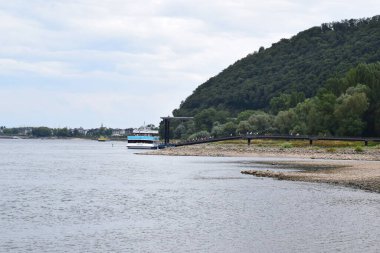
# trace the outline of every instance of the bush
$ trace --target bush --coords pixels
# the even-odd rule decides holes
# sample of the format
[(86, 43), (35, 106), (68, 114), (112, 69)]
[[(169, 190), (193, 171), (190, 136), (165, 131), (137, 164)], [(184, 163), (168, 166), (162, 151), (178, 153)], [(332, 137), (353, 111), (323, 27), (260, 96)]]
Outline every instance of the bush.
[(329, 148), (328, 147), (327, 152), (332, 153), (336, 152), (336, 149), (334, 148)]
[(363, 147), (359, 146), (356, 146), (354, 150), (356, 151), (354, 152), (364, 152), (364, 151)]
[(289, 142), (285, 142), (281, 144), (280, 147), (283, 148), (292, 148), (293, 146), (293, 144)]
[(202, 131), (195, 133), (188, 137), (188, 141), (191, 141), (203, 139), (210, 138), (210, 133), (206, 131)]

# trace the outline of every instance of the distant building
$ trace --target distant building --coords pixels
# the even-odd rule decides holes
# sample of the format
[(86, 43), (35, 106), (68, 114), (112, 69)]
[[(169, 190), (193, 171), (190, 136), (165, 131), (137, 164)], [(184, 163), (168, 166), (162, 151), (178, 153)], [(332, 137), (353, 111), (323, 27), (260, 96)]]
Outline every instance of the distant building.
[(19, 128), (19, 135), (27, 136), (32, 134), (32, 128), (28, 127), (21, 127), (23, 128)]
[(159, 131), (144, 127), (141, 127), (137, 129), (134, 129), (132, 134), (135, 135), (158, 135)]
[(125, 134), (125, 130), (123, 129), (113, 129), (112, 132), (112, 136), (117, 136), (115, 137), (120, 136), (124, 136)]
[(82, 135), (86, 135), (88, 131), (89, 130), (86, 130), (81, 127), (79, 128), (74, 129), (74, 131), (77, 130), (78, 134)]
[(132, 128), (129, 128), (125, 129), (125, 135), (132, 135), (133, 134), (133, 130), (135, 129)]

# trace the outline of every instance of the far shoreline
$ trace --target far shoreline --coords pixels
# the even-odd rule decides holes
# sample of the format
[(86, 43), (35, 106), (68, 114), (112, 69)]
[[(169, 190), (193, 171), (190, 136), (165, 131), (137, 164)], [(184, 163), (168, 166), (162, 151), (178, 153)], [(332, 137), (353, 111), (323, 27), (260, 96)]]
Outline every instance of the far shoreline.
[(333, 149), (329, 148), (304, 147), (286, 148), (271, 146), (263, 147), (252, 145), (251, 146), (235, 144), (201, 144), (197, 145), (180, 147), (173, 147), (140, 153), (138, 155), (196, 156), (221, 157), (240, 157), (245, 158), (249, 157), (286, 158), (286, 161), (279, 161), (267, 162), (275, 168), (309, 167), (312, 170), (290, 171), (286, 171), (280, 172), (272, 170), (244, 170), (240, 173), (261, 177), (269, 177), (281, 180), (326, 183), (360, 189), (372, 192), (380, 193), (380, 148), (365, 148), (359, 152), (351, 147)]

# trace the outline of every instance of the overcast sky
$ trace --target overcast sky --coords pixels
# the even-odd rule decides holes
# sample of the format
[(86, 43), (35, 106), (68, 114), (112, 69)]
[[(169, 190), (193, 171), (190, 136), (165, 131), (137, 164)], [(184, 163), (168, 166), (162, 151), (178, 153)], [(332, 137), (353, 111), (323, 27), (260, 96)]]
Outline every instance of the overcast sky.
[(354, 1), (350, 0), (295, 1), (291, 0), (187, 0), (144, 0), (140, 1), (120, 0), (0, 0), (0, 124), (9, 127), (32, 126), (96, 128), (103, 124), (107, 127), (117, 128), (137, 127), (147, 123), (159, 124), (159, 116), (167, 116), (198, 86), (239, 59), (257, 50), (261, 46), (268, 47), (282, 38), (289, 38), (301, 31), (322, 23), (353, 18), (371, 17), (380, 14), (379, 0)]

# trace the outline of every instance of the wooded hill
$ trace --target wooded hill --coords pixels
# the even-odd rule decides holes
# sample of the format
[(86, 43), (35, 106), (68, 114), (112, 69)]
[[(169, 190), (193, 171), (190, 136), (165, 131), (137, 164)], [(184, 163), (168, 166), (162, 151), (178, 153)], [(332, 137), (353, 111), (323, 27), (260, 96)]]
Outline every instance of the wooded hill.
[[(173, 116), (194, 116), (194, 120), (185, 122), (175, 121), (171, 124), (171, 138), (182, 139), (191, 139), (250, 134), (292, 134), (348, 136), (380, 136), (380, 15), (368, 19), (352, 20), (323, 24), (319, 27), (314, 27), (298, 34), (290, 39), (284, 39), (267, 49), (261, 48), (256, 52), (238, 61), (200, 86), (173, 112)], [(159, 132), (163, 133), (163, 124), (161, 123)]]
[[(354, 19), (324, 24), (318, 27), (313, 27), (296, 35), (289, 39), (283, 39), (266, 49), (262, 47), (256, 52), (238, 61), (201, 85), (182, 103), (179, 108), (173, 111), (173, 116), (193, 116), (205, 109), (212, 108), (218, 111), (227, 111), (232, 116), (236, 116), (239, 112), (250, 109), (261, 109), (274, 114), (281, 110), (285, 110), (295, 106), (306, 98), (315, 96), (319, 88), (325, 84), (328, 79), (333, 77), (341, 78), (351, 69), (355, 67), (360, 63), (374, 63), (380, 60), (380, 15), (370, 18), (355, 20)], [(284, 106), (285, 99), (290, 97), (290, 102)]]

